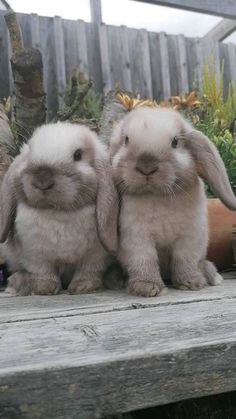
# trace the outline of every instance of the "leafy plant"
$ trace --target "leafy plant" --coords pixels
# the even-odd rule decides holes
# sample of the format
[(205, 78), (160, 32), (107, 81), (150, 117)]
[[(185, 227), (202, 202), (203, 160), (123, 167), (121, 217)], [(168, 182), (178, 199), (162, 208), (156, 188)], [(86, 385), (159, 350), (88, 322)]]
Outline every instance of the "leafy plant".
[(213, 120), (215, 125), (221, 128), (229, 128), (236, 115), (236, 87), (234, 83), (230, 83), (228, 86), (227, 91), (225, 91), (224, 84), (224, 62), (222, 62), (221, 70), (220, 75), (217, 75), (213, 66), (212, 63), (206, 63), (204, 67), (203, 76), (203, 83), (202, 87), (203, 91), (203, 96), (202, 101), (209, 118), (210, 117)]

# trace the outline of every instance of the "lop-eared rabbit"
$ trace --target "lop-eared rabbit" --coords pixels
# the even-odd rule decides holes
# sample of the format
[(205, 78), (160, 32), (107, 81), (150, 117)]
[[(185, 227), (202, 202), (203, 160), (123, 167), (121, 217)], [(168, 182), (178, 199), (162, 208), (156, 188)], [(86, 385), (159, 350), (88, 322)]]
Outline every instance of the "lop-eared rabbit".
[(110, 152), (114, 177), (122, 202), (120, 212), (119, 229), (120, 235), (119, 258), (128, 275), (128, 289), (130, 293), (145, 296), (154, 296), (166, 291), (163, 280), (165, 276), (170, 277), (174, 286), (181, 289), (197, 290), (209, 285), (218, 285), (222, 279), (211, 262), (206, 260), (208, 241), (207, 201), (202, 178), (208, 183), (212, 190), (229, 209), (236, 210), (236, 199), (232, 191), (224, 165), (217, 150), (207, 137), (195, 129), (176, 111), (169, 109), (140, 107), (130, 112), (115, 128), (111, 139)]
[(97, 135), (84, 126), (67, 123), (57, 123), (43, 126), (37, 129), (28, 143), (24, 145), (21, 152), (10, 166), (4, 178), (1, 193), (1, 239), (4, 243), (1, 247), (11, 271), (7, 291), (19, 295), (44, 294), (56, 294), (62, 289), (62, 281), (71, 293), (93, 292), (101, 287), (102, 273), (106, 268), (109, 258), (108, 252), (114, 253), (117, 246), (117, 228), (116, 221), (117, 207), (116, 190), (111, 179), (109, 159), (107, 151), (98, 139)]

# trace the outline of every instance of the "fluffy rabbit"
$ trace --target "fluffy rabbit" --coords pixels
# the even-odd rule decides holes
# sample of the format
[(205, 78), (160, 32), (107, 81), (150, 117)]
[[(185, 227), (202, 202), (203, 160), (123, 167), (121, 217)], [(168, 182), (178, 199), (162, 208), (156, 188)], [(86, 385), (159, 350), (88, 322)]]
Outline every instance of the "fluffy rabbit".
[(208, 237), (207, 202), (201, 177), (206, 180), (213, 191), (229, 209), (236, 210), (236, 199), (231, 189), (224, 165), (214, 145), (201, 133), (197, 131), (176, 111), (162, 108), (156, 109), (143, 107), (132, 111), (118, 124), (113, 133), (110, 149), (114, 178), (122, 200), (119, 225), (120, 235), (119, 258), (128, 273), (128, 289), (130, 293), (145, 296), (155, 296), (165, 291), (162, 277), (170, 276), (174, 286), (181, 289), (197, 290), (207, 285), (217, 285), (222, 279), (212, 263), (206, 260)]
[(10, 276), (8, 290), (17, 295), (44, 294), (57, 294), (62, 286), (62, 280), (71, 281), (68, 288), (71, 293), (93, 292), (101, 286), (101, 277), (108, 261), (108, 251), (115, 252), (117, 243), (116, 223), (117, 205), (116, 192), (110, 173), (110, 165), (107, 152), (94, 133), (84, 126), (66, 123), (44, 125), (37, 129), (27, 145), (24, 145), (20, 154), (11, 165), (3, 179), (1, 200), (2, 206), (1, 241), (6, 260), (13, 274)]

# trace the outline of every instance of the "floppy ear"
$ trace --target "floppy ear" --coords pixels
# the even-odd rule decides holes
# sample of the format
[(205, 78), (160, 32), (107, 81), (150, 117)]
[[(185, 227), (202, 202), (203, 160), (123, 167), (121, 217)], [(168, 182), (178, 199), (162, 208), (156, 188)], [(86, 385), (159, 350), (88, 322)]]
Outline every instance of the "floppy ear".
[(3, 181), (1, 186), (0, 197), (1, 214), (0, 239), (1, 243), (5, 242), (9, 235), (13, 230), (16, 214), (17, 199), (16, 194), (15, 180), (20, 174), (22, 165), (25, 161), (25, 155), (28, 147), (24, 146), (24, 151), (18, 156), (14, 160), (11, 164), (4, 176)]
[(204, 179), (209, 185), (212, 190), (221, 200), (228, 208), (232, 210), (236, 210), (236, 197), (233, 192), (231, 188), (227, 173), (223, 162), (216, 148), (208, 138), (200, 132), (196, 130), (192, 130), (187, 136), (187, 145), (191, 152), (196, 164), (198, 175)]
[(116, 252), (118, 245), (118, 214), (119, 210), (118, 205), (118, 194), (112, 179), (111, 167), (109, 163), (108, 158), (103, 158), (96, 161), (96, 168), (98, 179), (98, 186), (96, 208), (97, 227), (100, 240), (105, 248), (110, 252)]

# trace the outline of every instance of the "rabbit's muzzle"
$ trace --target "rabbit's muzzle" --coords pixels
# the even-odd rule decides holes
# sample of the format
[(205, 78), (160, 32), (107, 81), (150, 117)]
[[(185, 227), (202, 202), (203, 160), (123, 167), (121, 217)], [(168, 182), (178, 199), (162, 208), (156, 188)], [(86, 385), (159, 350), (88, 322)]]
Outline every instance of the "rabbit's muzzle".
[(46, 191), (52, 189), (55, 183), (53, 171), (49, 168), (44, 168), (36, 171), (33, 176), (32, 182), (32, 186), (42, 191)]
[(137, 163), (135, 169), (137, 171), (143, 175), (145, 176), (149, 176), (157, 172), (158, 170), (158, 163), (156, 158), (152, 155), (148, 153), (144, 153), (138, 158)]

